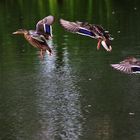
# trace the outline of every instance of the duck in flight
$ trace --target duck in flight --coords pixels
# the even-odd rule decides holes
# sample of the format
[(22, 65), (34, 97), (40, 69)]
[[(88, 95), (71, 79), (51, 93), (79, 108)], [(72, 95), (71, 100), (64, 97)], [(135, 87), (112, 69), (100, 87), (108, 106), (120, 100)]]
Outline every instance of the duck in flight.
[(97, 50), (99, 50), (101, 45), (102, 43), (102, 45), (105, 49), (105, 50), (110, 52), (112, 50), (111, 43), (111, 41), (114, 39), (110, 36), (109, 32), (104, 29), (103, 28), (102, 26), (98, 25), (91, 24), (83, 22), (72, 22), (62, 19), (60, 19), (60, 23), (64, 29), (70, 32), (75, 33), (86, 36), (93, 38), (98, 40), (97, 46)]
[(54, 22), (54, 17), (50, 15), (51, 16), (48, 16), (39, 21), (38, 22), (36, 25), (36, 30), (29, 30), (23, 29), (19, 29), (15, 32), (12, 33), (15, 34), (20, 34), (24, 35), (25, 39), (33, 46), (39, 49), (40, 51), (40, 55), (42, 59), (47, 51), (50, 56), (52, 54), (52, 50), (51, 49), (48, 45), (47, 41), (51, 39), (52, 37), (52, 25)]
[(140, 60), (134, 57), (129, 57), (125, 59), (124, 60), (117, 64), (111, 64), (111, 66), (115, 69), (125, 73), (132, 74), (136, 73), (140, 73)]

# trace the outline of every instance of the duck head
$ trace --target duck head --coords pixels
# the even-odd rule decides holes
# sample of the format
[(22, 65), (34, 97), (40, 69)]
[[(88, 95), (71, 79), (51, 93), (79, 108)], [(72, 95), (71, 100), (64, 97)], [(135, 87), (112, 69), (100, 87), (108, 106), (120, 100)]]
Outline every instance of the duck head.
[(12, 33), (13, 34), (28, 34), (28, 31), (24, 29), (18, 29), (18, 30)]

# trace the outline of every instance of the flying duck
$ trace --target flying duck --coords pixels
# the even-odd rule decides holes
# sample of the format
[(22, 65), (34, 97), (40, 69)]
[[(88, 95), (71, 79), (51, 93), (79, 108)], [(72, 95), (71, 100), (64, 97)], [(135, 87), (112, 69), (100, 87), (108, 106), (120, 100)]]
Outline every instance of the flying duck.
[(101, 49), (100, 48), (101, 43), (102, 45), (105, 49), (105, 50), (110, 52), (112, 49), (111, 44), (111, 40), (113, 40), (113, 39), (109, 33), (109, 32), (104, 29), (103, 28), (102, 26), (93, 24), (90, 24), (86, 22), (82, 22), (76, 21), (78, 22), (72, 22), (62, 19), (60, 19), (60, 23), (64, 29), (70, 32), (75, 33), (86, 36), (90, 37), (94, 39), (97, 39), (98, 41), (97, 46), (97, 50)]
[(52, 37), (52, 25), (54, 22), (54, 17), (50, 15), (51, 16), (48, 16), (39, 21), (38, 22), (36, 25), (36, 30), (29, 30), (23, 29), (19, 29), (15, 32), (12, 33), (15, 34), (20, 34), (24, 35), (25, 39), (33, 46), (39, 49), (40, 51), (40, 55), (42, 59), (47, 51), (50, 56), (52, 54), (52, 50), (51, 49), (48, 45), (47, 41), (51, 39)]

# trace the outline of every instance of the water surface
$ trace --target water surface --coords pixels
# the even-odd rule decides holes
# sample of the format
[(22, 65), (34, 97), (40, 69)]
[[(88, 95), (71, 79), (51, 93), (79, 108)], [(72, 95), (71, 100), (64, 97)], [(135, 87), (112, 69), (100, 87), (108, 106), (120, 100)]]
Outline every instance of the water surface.
[[(4, 0), (0, 2), (0, 29), (1, 33), (0, 38), (0, 140), (119, 140), (138, 140), (140, 136), (140, 114), (139, 110), (140, 104), (140, 97), (139, 93), (140, 89), (140, 75), (127, 75), (114, 70), (110, 66), (111, 63), (116, 63), (128, 56), (134, 56), (140, 58), (140, 27), (139, 29), (140, 2), (137, 0), (129, 1), (131, 0), (115, 1), (111, 0), (107, 1), (87, 0), (86, 1), (74, 0), (67, 1), (61, 0), (54, 0), (28, 1), (11, 0), (9, 1)], [(40, 60), (38, 50), (29, 45), (24, 38), (17, 36), (13, 36), (11, 33), (19, 28), (34, 29), (37, 21), (50, 14), (56, 16), (56, 22), (53, 27), (53, 33), (54, 37), (50, 44), (53, 50), (53, 55), (49, 57), (46, 53), (44, 60)], [(106, 52), (102, 47), (100, 51), (95, 50), (97, 41), (90, 38), (69, 33), (63, 30), (59, 23), (59, 18), (62, 18), (73, 21), (79, 20), (102, 25), (109, 30), (115, 39), (112, 43), (113, 51), (110, 53)]]

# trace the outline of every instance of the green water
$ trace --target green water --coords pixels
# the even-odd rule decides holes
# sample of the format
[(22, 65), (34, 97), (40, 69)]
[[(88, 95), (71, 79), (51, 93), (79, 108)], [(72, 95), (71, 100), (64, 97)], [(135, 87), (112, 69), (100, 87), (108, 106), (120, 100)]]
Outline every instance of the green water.
[[(48, 0), (1, 0), (0, 3), (0, 140), (139, 140), (140, 136), (140, 75), (127, 75), (114, 70), (110, 66), (111, 63), (116, 63), (128, 56), (134, 56), (140, 58), (140, 0), (124, 0), (120, 1), (110, 0)], [(19, 28), (34, 29), (37, 22), (41, 19), (50, 14), (56, 16), (56, 21), (53, 27), (53, 33), (54, 37), (50, 44), (53, 50), (53, 55), (49, 57), (46, 53), (44, 60), (40, 60), (38, 50), (29, 45), (23, 37), (11, 34)], [(63, 30), (59, 23), (59, 18), (62, 18), (73, 21), (79, 20), (102, 25), (104, 27), (109, 30), (115, 39), (112, 43), (113, 52), (109, 53), (102, 48), (97, 52), (96, 47), (97, 41), (90, 38), (69, 33)]]

